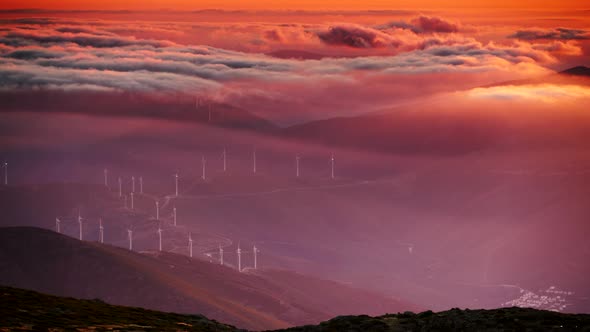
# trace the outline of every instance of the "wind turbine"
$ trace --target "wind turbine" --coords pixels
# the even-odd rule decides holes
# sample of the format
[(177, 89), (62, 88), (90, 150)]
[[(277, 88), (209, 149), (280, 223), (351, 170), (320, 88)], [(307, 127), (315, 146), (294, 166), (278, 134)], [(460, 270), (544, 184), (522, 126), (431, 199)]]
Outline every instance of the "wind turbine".
[(253, 248), (254, 260), (254, 269), (257, 269), (257, 255), (259, 251), (257, 247), (254, 244)]
[(334, 179), (335, 176), (334, 173), (335, 160), (333, 152), (331, 155), (331, 179)]
[(159, 238), (159, 250), (161, 253), (162, 249), (162, 231), (161, 226), (160, 224), (157, 231)]
[(238, 271), (241, 272), (241, 250), (239, 245), (238, 243), (238, 247), (236, 253), (237, 251), (238, 265)]
[(133, 176), (131, 177), (132, 183), (132, 188), (131, 192), (134, 193), (135, 191), (135, 176)]
[(219, 251), (220, 261), (220, 265), (224, 265), (223, 258), (224, 251), (221, 245), (219, 245)]
[(102, 222), (102, 218), (100, 218), (99, 221), (99, 241), (100, 243), (104, 243), (104, 228)]
[(56, 226), (56, 231), (57, 233), (61, 233), (61, 231), (60, 226), (61, 222), (59, 218), (55, 218)]
[(159, 202), (157, 199), (155, 203), (156, 205), (156, 220), (159, 220)]
[(299, 177), (300, 175), (300, 156), (298, 155), (296, 155), (296, 177)]
[(108, 169), (105, 168), (103, 172), (104, 174), (104, 184), (107, 188), (108, 186)]
[(79, 212), (77, 220), (79, 224), (79, 240), (82, 241), (83, 239), (83, 229), (82, 222), (83, 220)]
[(188, 238), (189, 244), (189, 255), (192, 259), (193, 255), (193, 241), (191, 233), (189, 231), (189, 240)]
[(140, 194), (143, 194), (143, 179), (141, 175), (139, 178)]
[(212, 118), (211, 103), (209, 103), (208, 106), (208, 122), (211, 122)]
[(227, 149), (223, 148), (223, 154), (222, 152), (223, 162), (223, 172), (226, 172), (227, 168), (227, 155), (226, 150)]
[(131, 210), (134, 210), (134, 194), (132, 191), (130, 194), (131, 203), (130, 201), (131, 205)]
[(179, 186), (178, 182), (179, 176), (177, 172), (175, 175), (175, 196), (178, 197), (179, 195), (179, 188), (178, 190)]
[(128, 234), (129, 246), (129, 250), (133, 251), (133, 243), (132, 230), (130, 229), (127, 230)]
[(124, 195), (124, 208), (127, 209), (128, 207), (127, 203), (128, 197), (128, 195)]
[(206, 178), (206, 160), (204, 154), (202, 157), (202, 180), (205, 180)]
[(118, 178), (119, 192), (119, 197), (122, 197), (122, 181), (121, 177)]
[(255, 148), (253, 151), (253, 173), (256, 173), (257, 169), (256, 151), (256, 150)]
[(173, 207), (173, 222), (174, 226), (177, 226), (177, 211), (176, 207)]
[(5, 161), (3, 165), (4, 171), (4, 185), (8, 185), (8, 163), (6, 162)]

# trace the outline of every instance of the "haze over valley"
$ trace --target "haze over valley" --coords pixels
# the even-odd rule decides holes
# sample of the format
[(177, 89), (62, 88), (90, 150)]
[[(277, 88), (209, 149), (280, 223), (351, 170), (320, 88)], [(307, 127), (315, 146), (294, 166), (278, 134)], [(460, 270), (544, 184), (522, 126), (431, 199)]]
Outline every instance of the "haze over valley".
[(196, 314), (244, 329), (267, 330), (321, 323), (337, 316), (450, 310), (454, 308), (493, 309), (517, 306), (568, 313), (590, 313), (590, 222), (590, 125), (589, 22), (582, 7), (555, 10), (496, 9), (505, 19), (491, 19), (466, 9), (446, 9), (304, 8), (189, 10), (177, 8), (159, 12), (142, 7), (87, 9), (61, 7), (25, 10), (0, 4), (0, 160), (3, 166), (0, 193), (0, 284), (49, 294), (182, 314)]

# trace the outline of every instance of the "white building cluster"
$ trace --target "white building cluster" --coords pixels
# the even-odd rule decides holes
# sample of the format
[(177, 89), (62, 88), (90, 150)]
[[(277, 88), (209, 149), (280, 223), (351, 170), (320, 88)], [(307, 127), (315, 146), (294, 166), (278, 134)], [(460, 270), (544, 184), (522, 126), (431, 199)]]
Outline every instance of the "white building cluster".
[(573, 295), (575, 292), (561, 290), (553, 286), (552, 286), (545, 290), (539, 290), (537, 293), (522, 289), (519, 297), (515, 299), (502, 304), (503, 307), (511, 307), (515, 306), (518, 307), (539, 309), (560, 312), (564, 311), (570, 304), (567, 299), (567, 297)]

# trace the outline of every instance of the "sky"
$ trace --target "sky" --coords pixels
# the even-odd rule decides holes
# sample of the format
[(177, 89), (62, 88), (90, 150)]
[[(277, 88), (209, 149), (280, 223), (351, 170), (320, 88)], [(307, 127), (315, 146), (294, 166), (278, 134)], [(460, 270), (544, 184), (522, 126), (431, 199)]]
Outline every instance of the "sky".
[(55, 91), (72, 95), (89, 91), (105, 94), (131, 93), (186, 103), (198, 98), (233, 105), (285, 125), (316, 119), (373, 112), (501, 82), (542, 77), (571, 67), (590, 64), (590, 7), (579, 1), (397, 1), (394, 7), (390, 1), (326, 1), (222, 1), (105, 1), (9, 1), (0, 3), (0, 93)]
[(559, 8), (580, 8), (580, 1), (570, 0), (555, 1), (551, 0), (523, 0), (519, 1), (501, 0), (458, 0), (452, 1), (430, 0), (399, 0), (395, 1), (381, 0), (360, 1), (348, 0), (330, 0), (326, 1), (298, 0), (277, 1), (269, 0), (244, 1), (240, 0), (225, 0), (221, 1), (207, 0), (194, 1), (190, 0), (154, 0), (150, 1), (134, 0), (119, 1), (115, 0), (87, 1), (82, 2), (74, 0), (5, 0), (0, 6), (4, 8), (34, 8), (73, 9), (158, 9), (162, 8), (181, 9), (200, 9), (207, 8), (230, 9), (332, 9), (391, 9), (392, 6), (410, 8), (532, 8), (536, 9)]

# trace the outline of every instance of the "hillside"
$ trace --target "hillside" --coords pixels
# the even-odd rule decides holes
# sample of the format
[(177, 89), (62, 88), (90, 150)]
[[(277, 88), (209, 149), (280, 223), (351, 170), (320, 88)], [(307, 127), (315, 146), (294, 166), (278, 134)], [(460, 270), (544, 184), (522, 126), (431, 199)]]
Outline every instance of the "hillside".
[(576, 67), (570, 68), (559, 73), (561, 74), (568, 75), (581, 76), (590, 77), (590, 68), (588, 67), (582, 66), (578, 66)]
[(374, 314), (415, 308), (370, 292), (355, 289), (338, 283), (307, 277), (287, 271), (251, 270), (241, 273), (231, 268), (170, 253), (150, 253), (142, 254), (111, 246), (92, 242), (83, 242), (49, 231), (35, 228), (17, 227), (0, 229), (0, 284), (36, 290), (50, 294), (88, 299), (98, 298), (109, 303), (184, 313), (201, 313), (209, 317), (238, 326), (253, 329), (267, 329), (319, 322), (335, 315), (360, 313), (366, 311)]
[[(138, 93), (123, 93), (111, 95), (107, 99), (99, 92), (80, 92), (69, 94), (60, 91), (41, 90), (37, 91), (21, 91), (13, 93), (0, 92), (0, 98), (3, 102), (1, 112), (41, 112), (60, 113), (64, 112), (102, 116), (125, 117), (160, 119), (184, 122), (202, 123), (219, 127), (251, 130), (265, 132), (274, 131), (277, 127), (271, 122), (247, 110), (225, 103), (213, 101), (202, 101), (198, 104), (193, 98), (160, 98)], [(90, 99), (95, 100), (90, 104), (86, 101)]]
[[(233, 327), (209, 320), (199, 315), (183, 315), (153, 311), (138, 308), (109, 305), (99, 300), (82, 300), (51, 296), (31, 291), (7, 287), (0, 287), (0, 314), (3, 318), (0, 324), (0, 330), (8, 329), (40, 330), (50, 328), (56, 331), (76, 329), (80, 330), (161, 331), (239, 331)], [(429, 311), (416, 314), (409, 312), (374, 317), (366, 316), (340, 316), (314, 326), (310, 325), (286, 329), (281, 331), (300, 332), (320, 332), (337, 331), (362, 332), (366, 331), (381, 332), (414, 331), (447, 331), (466, 330), (491, 331), (588, 331), (590, 327), (590, 315), (565, 314), (531, 309), (507, 308), (492, 310), (464, 310), (454, 309), (449, 311), (434, 313)]]
[(495, 83), (483, 86), (484, 87), (493, 87), (510, 85), (514, 86), (532, 84), (557, 83), (572, 83), (584, 85), (589, 85), (590, 83), (590, 68), (585, 66), (578, 66), (570, 68), (561, 71), (539, 77), (524, 79), (505, 81)]
[(85, 300), (47, 295), (32, 291), (8, 287), (0, 287), (0, 330), (54, 330), (111, 330), (115, 329), (121, 331), (176, 331), (180, 330), (191, 331), (213, 332), (220, 331), (240, 331), (234, 327), (210, 320), (201, 315), (183, 315), (156, 311), (133, 307), (113, 306), (98, 299), (90, 300)]
[(590, 140), (590, 120), (582, 114), (552, 114), (545, 116), (524, 113), (520, 116), (510, 117), (502, 111), (492, 112), (473, 110), (468, 113), (440, 110), (434, 105), (424, 105), (413, 109), (399, 108), (390, 112), (352, 117), (346, 117), (315, 121), (283, 129), (283, 135), (298, 140), (367, 151), (421, 155), (436, 155), (449, 156), (480, 152), (491, 149), (511, 150), (543, 147), (582, 146)]
[[(154, 198), (174, 193), (173, 173), (180, 172), (181, 196), (163, 208), (164, 249), (187, 257), (187, 231), (193, 231), (195, 250), (203, 260), (202, 250), (209, 250), (215, 263), (218, 245), (227, 245), (225, 263), (235, 268), (237, 243), (250, 250), (254, 243), (261, 251), (259, 267), (287, 270), (374, 291), (437, 311), (455, 307), (492, 308), (524, 301), (531, 292), (536, 300), (552, 286), (569, 293), (558, 309), (567, 312), (590, 312), (587, 276), (590, 272), (589, 226), (590, 162), (584, 132), (570, 131), (569, 135), (582, 138), (569, 144), (550, 134), (559, 128), (545, 131), (544, 143), (532, 149), (493, 150), (497, 146), (526, 136), (527, 132), (511, 131), (509, 135), (493, 135), (488, 149), (482, 149), (481, 131), (468, 138), (440, 130), (431, 135), (456, 137), (457, 147), (416, 135), (413, 140), (377, 140), (373, 145), (399, 145), (401, 149), (376, 153), (298, 143), (195, 124), (150, 120), (130, 120), (50, 114), (12, 114), (6, 122), (5, 157), (11, 165), (8, 191), (2, 195), (3, 225), (54, 228), (55, 215), (64, 216), (63, 233), (76, 238), (78, 229), (74, 219), (79, 205), (87, 222), (83, 238), (93, 241), (98, 238), (98, 217), (104, 218), (106, 244), (127, 248), (126, 228), (133, 226), (135, 251), (155, 251), (157, 244)], [(123, 210), (123, 200), (116, 198), (116, 178), (122, 175), (124, 193), (130, 192), (130, 176), (143, 175), (146, 195), (136, 199), (137, 211)], [(104, 167), (110, 170), (112, 190), (102, 205), (101, 185)], [(39, 184), (55, 181), (95, 184), (95, 191), (74, 185), (56, 185), (54, 189)], [(208, 157), (208, 180), (201, 180), (201, 156)], [(422, 152), (394, 153), (410, 145), (425, 144)], [(170, 226), (171, 206), (178, 207), (179, 227)], [(228, 150), (228, 171), (222, 173), (221, 152), (224, 147)], [(329, 179), (331, 152), (336, 158), (336, 179)], [(252, 147), (257, 149), (258, 173), (252, 174)], [(300, 153), (302, 176), (295, 178), (295, 155)], [(42, 123), (45, 130), (27, 130), (29, 123)], [(582, 128), (590, 123), (582, 119), (571, 123)], [(393, 124), (382, 121), (384, 135)], [(424, 128), (436, 128), (436, 122), (424, 122)], [(411, 133), (411, 127), (402, 122), (398, 127)], [(246, 266), (252, 266), (252, 254), (246, 255)], [(355, 313), (383, 314), (362, 310)], [(347, 139), (348, 133), (342, 131), (341, 139)], [(532, 125), (530, 130), (544, 131)], [(551, 309), (543, 303), (540, 309)]]
[(590, 315), (584, 314), (563, 314), (554, 312), (523, 308), (512, 307), (512, 308), (485, 310), (454, 309), (436, 313), (428, 311), (417, 314), (410, 312), (384, 315), (379, 317), (361, 316), (351, 316), (337, 317), (316, 326), (306, 326), (286, 329), (285, 331), (294, 332), (315, 332), (342, 331), (359, 332), (364, 331), (387, 332), (416, 331), (531, 331), (590, 331)]
[(528, 107), (515, 103), (508, 107), (496, 101), (515, 97), (497, 92), (498, 98), (488, 98), (487, 103), (479, 103), (470, 93), (479, 89), (511, 86), (534, 85), (590, 85), (590, 67), (579, 66), (546, 76), (521, 80), (505, 81), (483, 86), (466, 92), (461, 101), (449, 96), (432, 100), (423, 100), (413, 104), (399, 106), (377, 112), (347, 117), (339, 117), (313, 121), (284, 128), (280, 133), (286, 137), (304, 141), (357, 149), (365, 151), (377, 151), (387, 153), (400, 153), (453, 155), (477, 152), (489, 149), (534, 149), (547, 146), (578, 146), (590, 139), (590, 118), (583, 113), (584, 109), (579, 107), (580, 111), (555, 112), (571, 105), (549, 103), (544, 105), (542, 95), (559, 92), (531, 92), (538, 103), (534, 112)]

